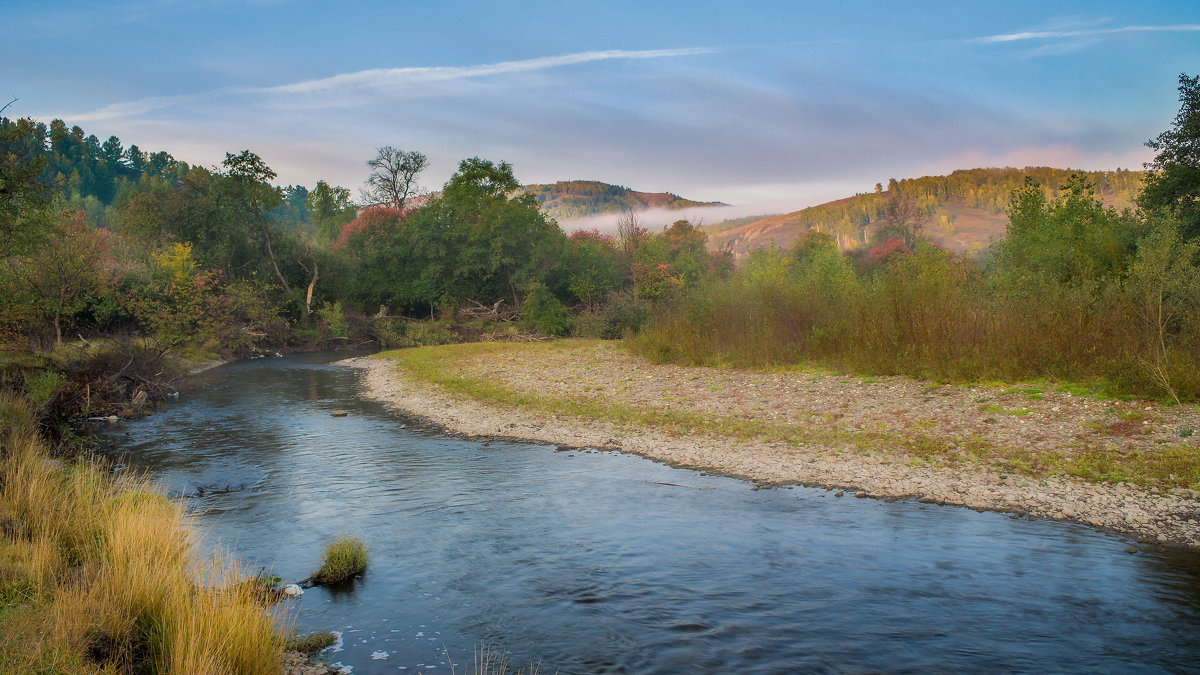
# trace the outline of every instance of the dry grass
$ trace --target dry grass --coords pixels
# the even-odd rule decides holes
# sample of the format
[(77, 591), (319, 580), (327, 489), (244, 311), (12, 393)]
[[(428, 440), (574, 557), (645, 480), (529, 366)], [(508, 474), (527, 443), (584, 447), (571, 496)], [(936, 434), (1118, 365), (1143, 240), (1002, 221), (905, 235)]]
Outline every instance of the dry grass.
[(216, 557), (201, 561), (181, 507), (141, 478), (114, 478), (89, 461), (63, 465), (50, 460), (39, 437), (28, 401), (0, 391), (0, 605), (0, 669), (4, 672), (113, 672), (262, 673), (279, 671), (282, 648), (275, 629), (287, 623), (284, 617), (274, 617), (244, 589), (247, 572)]

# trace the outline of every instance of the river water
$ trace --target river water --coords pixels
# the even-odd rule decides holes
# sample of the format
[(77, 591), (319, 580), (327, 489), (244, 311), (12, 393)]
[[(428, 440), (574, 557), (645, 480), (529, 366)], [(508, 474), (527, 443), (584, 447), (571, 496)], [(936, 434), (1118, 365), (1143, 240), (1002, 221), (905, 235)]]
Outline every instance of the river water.
[(370, 547), (370, 568), (364, 577), (344, 589), (313, 588), (294, 601), (298, 630), (335, 630), (343, 636), (340, 649), (328, 656), (358, 673), (458, 672), (480, 644), (510, 653), (510, 664), (541, 663), (541, 673), (810, 672), (1178, 672), (1200, 670), (1200, 555), (1131, 544), (1080, 526), (1018, 519), (959, 508), (836, 497), (829, 491), (805, 488), (752, 491), (746, 482), (677, 469), (613, 452), (560, 452), (544, 444), (454, 438), (359, 398), (355, 373), (328, 365), (334, 356), (317, 354), (234, 363), (199, 375), (181, 398), (153, 416), (112, 426), (107, 433), (117, 457), (156, 475), (197, 512), (207, 546), (218, 542), (247, 562), (265, 566), (288, 581), (306, 578), (318, 565), (322, 544), (342, 533), (356, 534)]

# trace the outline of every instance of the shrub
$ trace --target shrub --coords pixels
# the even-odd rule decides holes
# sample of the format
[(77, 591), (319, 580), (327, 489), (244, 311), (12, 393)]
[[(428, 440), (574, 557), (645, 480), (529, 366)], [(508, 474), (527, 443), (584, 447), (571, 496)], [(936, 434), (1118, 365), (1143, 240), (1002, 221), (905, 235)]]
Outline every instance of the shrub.
[(344, 338), (349, 336), (351, 331), (350, 325), (343, 314), (340, 301), (325, 302), (315, 313), (324, 335), (331, 338)]
[(322, 563), (319, 570), (310, 577), (315, 584), (336, 584), (347, 580), (364, 572), (367, 565), (367, 551), (364, 543), (356, 537), (348, 536), (342, 536), (327, 545), (322, 556)]
[(416, 321), (398, 318), (377, 320), (374, 325), (374, 331), (382, 347), (393, 348), (428, 346), (457, 343), (461, 341), (459, 335), (442, 323), (434, 321)]
[(551, 291), (541, 284), (535, 284), (521, 307), (521, 317), (529, 326), (542, 333), (549, 335), (565, 335), (570, 328), (570, 317), (565, 307)]

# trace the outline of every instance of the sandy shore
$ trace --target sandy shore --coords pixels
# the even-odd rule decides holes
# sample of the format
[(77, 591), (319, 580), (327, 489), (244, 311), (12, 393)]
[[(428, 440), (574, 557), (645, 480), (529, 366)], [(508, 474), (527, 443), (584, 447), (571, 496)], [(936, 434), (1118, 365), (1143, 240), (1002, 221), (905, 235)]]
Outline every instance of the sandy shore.
[[(1197, 427), (1200, 413), (1194, 405), (1162, 408), (1150, 404), (1101, 401), (1060, 393), (1039, 393), (1014, 401), (1011, 394), (979, 387), (936, 386), (902, 378), (861, 380), (847, 377), (768, 373), (649, 364), (611, 344), (585, 343), (579, 347), (538, 354), (535, 360), (519, 353), (486, 354), (454, 365), (466, 376), (497, 382), (512, 390), (584, 400), (610, 400), (667, 410), (845, 429), (918, 429), (926, 437), (946, 439), (949, 454), (967, 437), (1047, 451), (1085, 447), (1100, 441), (1119, 444), (1122, 452), (1150, 451), (1167, 441), (1200, 452), (1194, 436), (1181, 437), (1177, 430)], [(568, 446), (616, 449), (677, 466), (750, 480), (752, 489), (790, 484), (831, 488), (846, 496), (914, 500), (1084, 524), (1138, 540), (1200, 550), (1200, 493), (1186, 489), (1149, 489), (1126, 483), (1091, 483), (1069, 476), (1031, 477), (1007, 470), (1003, 461), (945, 464), (916, 460), (897, 451), (737, 438), (682, 437), (639, 426), (483, 403), (412, 378), (387, 357), (372, 356), (338, 362), (360, 371), (363, 394), (461, 435), (535, 440)]]

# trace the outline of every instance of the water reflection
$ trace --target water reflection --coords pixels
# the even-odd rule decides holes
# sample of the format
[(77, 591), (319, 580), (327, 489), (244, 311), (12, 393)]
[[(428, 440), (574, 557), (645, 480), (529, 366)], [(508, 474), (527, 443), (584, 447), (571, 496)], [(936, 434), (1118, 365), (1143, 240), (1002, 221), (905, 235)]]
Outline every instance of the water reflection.
[[(317, 565), (321, 544), (341, 533), (359, 534), (372, 550), (369, 574), (350, 589), (313, 589), (298, 602), (301, 629), (335, 629), (343, 634), (343, 649), (333, 656), (359, 673), (449, 672), (446, 653), (462, 662), (480, 642), (509, 650), (516, 664), (540, 659), (543, 672), (579, 673), (853, 671), (1188, 671), (1200, 660), (1200, 565), (1195, 554), (1146, 548), (1130, 556), (1127, 542), (1073, 526), (914, 504), (845, 499), (814, 489), (750, 491), (745, 483), (671, 468), (616, 453), (557, 453), (545, 446), (508, 442), (483, 443), (451, 438), (357, 398), (354, 374), (326, 365), (327, 356), (310, 355), (235, 364), (204, 374), (176, 405), (115, 431), (116, 449), (157, 474), (196, 507), (209, 539), (231, 545), (243, 559), (270, 567), (286, 580), (305, 578)], [(349, 418), (330, 417), (334, 409), (350, 410)]]

